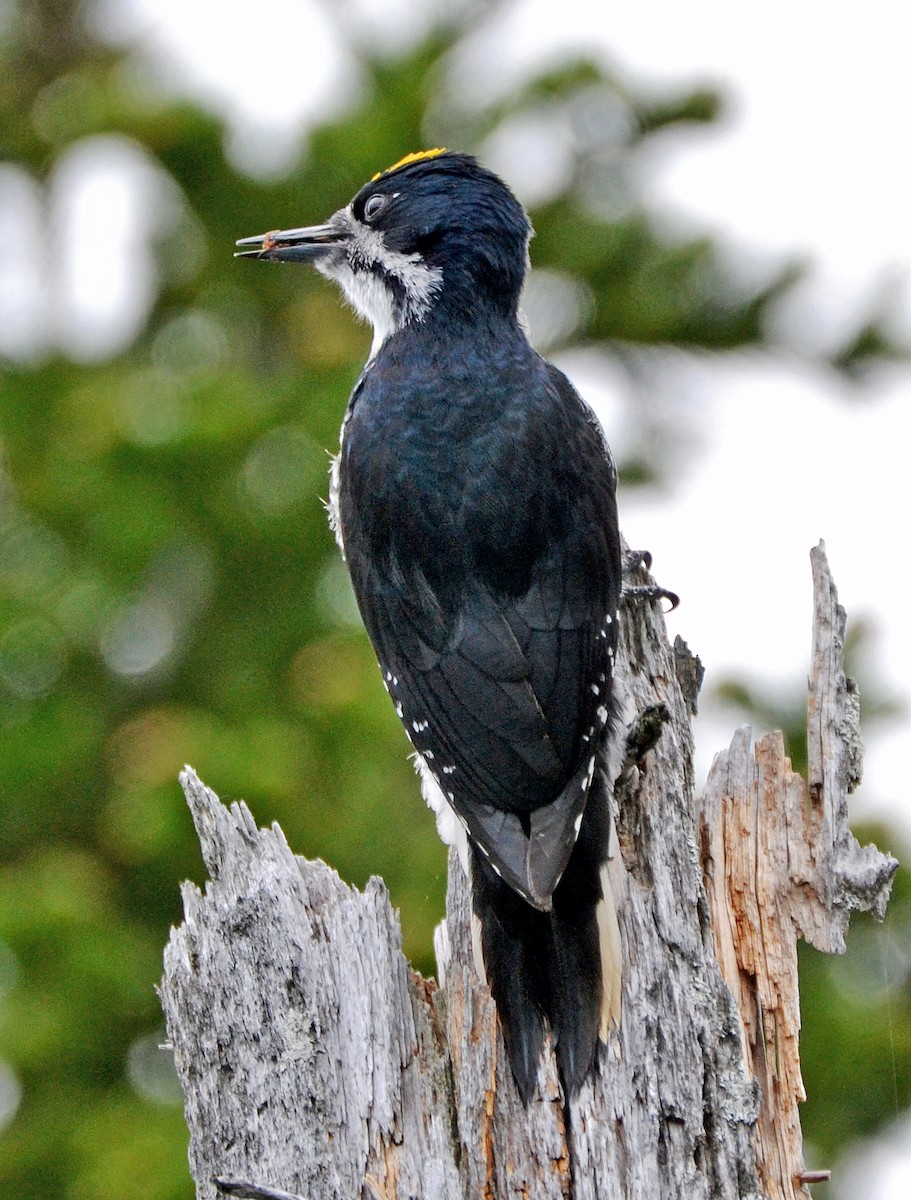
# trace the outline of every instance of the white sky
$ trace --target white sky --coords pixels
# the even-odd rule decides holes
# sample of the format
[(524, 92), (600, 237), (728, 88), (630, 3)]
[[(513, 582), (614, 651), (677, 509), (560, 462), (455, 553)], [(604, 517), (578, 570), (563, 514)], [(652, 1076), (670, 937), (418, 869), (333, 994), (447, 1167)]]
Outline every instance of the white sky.
[[(749, 249), (809, 256), (814, 265), (796, 314), (808, 340), (832, 345), (884, 279), (906, 278), (900, 294), (905, 335), (911, 337), (911, 179), (906, 140), (911, 98), (905, 14), (889, 0), (872, 0), (861, 9), (813, 0), (771, 0), (748, 10), (728, 1), (605, 3), (597, 11), (581, 0), (561, 0), (558, 18), (549, 0), (522, 0), (489, 51), (513, 59), (552, 52), (554, 45), (601, 46), (630, 79), (658, 84), (715, 83), (730, 97), (729, 116), (718, 131), (679, 138), (652, 172), (650, 202), (682, 214)], [(746, 359), (687, 368), (682, 386), (701, 390), (709, 409), (699, 422), (710, 443), (677, 493), (624, 505), (623, 522), (629, 543), (652, 549), (658, 578), (684, 597), (668, 624), (700, 654), (710, 675), (733, 669), (773, 681), (802, 679), (808, 659), (810, 596), (808, 548), (824, 537), (835, 579), (850, 616), (875, 622), (878, 672), (892, 696), (908, 701), (911, 672), (911, 636), (905, 612), (911, 577), (901, 529), (910, 504), (906, 456), (911, 434), (911, 370), (895, 370), (866, 390), (874, 400), (857, 404), (831, 379), (795, 367)], [(903, 757), (909, 722), (903, 720), (869, 738), (866, 781), (856, 808), (891, 813), (911, 826)], [(699, 733), (704, 766), (728, 732), (720, 729)]]

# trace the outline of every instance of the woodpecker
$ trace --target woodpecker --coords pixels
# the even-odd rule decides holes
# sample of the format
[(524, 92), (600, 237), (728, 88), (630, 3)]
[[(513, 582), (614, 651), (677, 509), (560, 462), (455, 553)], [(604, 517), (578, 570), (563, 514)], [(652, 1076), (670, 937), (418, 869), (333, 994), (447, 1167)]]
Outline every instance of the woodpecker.
[(309, 263), (339, 285), (356, 311), (374, 326), (371, 353), (348, 404), (330, 480), (329, 516), (387, 689), (414, 749), (423, 792), (445, 841), (459, 845), (471, 886), (476, 952), (494, 998), (514, 1079), (525, 1106), (533, 1099), (546, 1030), (550, 1031), (565, 1094), (573, 1095), (595, 1066), (598, 1043), (619, 1019), (620, 945), (607, 871), (612, 823), (605, 753), (617, 724), (613, 677), (621, 580), (615, 466), (598, 420), (563, 373), (532, 349), (519, 310), (532, 230), (527, 214), (505, 183), (470, 155), (434, 148), (409, 155), (377, 175), (325, 223), (240, 239), (240, 257)]

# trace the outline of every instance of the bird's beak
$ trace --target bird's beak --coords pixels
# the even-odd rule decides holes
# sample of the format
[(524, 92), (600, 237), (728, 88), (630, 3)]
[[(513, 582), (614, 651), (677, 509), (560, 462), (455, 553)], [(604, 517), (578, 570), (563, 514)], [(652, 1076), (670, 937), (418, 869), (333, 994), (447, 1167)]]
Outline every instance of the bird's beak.
[(250, 257), (275, 261), (316, 262), (347, 241), (351, 234), (345, 226), (335, 218), (325, 224), (288, 230), (273, 231), (262, 235), (240, 239), (235, 244), (243, 249), (236, 252), (235, 257)]

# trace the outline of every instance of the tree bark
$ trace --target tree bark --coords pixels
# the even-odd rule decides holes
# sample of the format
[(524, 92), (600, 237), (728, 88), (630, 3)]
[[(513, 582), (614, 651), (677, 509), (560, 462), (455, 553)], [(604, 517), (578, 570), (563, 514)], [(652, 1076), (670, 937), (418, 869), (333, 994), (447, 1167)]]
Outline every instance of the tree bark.
[(657, 604), (624, 604), (617, 686), (639, 716), (626, 767), (615, 788), (617, 848), (611, 867), (624, 952), (623, 1018), (580, 1094), (565, 1107), (551, 1055), (542, 1061), (537, 1097), (526, 1112), (513, 1086), (488, 989), (478, 980), (472, 960), (468, 892), (458, 859), (451, 854), (446, 917), (436, 934), (440, 986), (413, 973), (402, 956), (399, 925), (382, 881), (372, 878), (362, 893), (346, 886), (328, 866), (294, 856), (278, 826), (260, 831), (243, 803), (225, 809), (189, 768), (181, 776), (211, 879), (204, 892), (184, 884), (185, 923), (170, 935), (161, 992), (169, 1036), (185, 1092), (191, 1167), (200, 1200), (226, 1194), (369, 1200), (554, 1200), (807, 1197), (797, 1103), (804, 1098), (799, 1066), (796, 937), (840, 953), (851, 909), (868, 909), (882, 918), (897, 863), (871, 846), (861, 850), (847, 826), (847, 795), (860, 777), (857, 691), (843, 672), (844, 619), (820, 545), (813, 553), (815, 611), (809, 714), (809, 788), (792, 772), (779, 734), (765, 736), (752, 748), (746, 727), (715, 761), (702, 800), (694, 797), (692, 721), (701, 671), (682, 641), (669, 646)]

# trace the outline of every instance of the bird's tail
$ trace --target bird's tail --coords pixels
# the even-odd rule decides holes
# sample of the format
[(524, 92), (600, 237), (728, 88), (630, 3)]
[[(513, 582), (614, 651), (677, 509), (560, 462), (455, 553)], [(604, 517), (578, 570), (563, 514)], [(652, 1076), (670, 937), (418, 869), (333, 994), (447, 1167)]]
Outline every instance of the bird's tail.
[(473, 848), (472, 873), (473, 909), (479, 923), (483, 962), (497, 1009), (513, 1074), (524, 1105), (529, 1103), (534, 1093), (545, 1028), (551, 1028), (564, 1093), (574, 1094), (593, 1067), (598, 1039), (606, 1040), (610, 1027), (619, 1022), (621, 956), (618, 926), (607, 871), (611, 825), (606, 782), (599, 772), (593, 782), (576, 845), (554, 894), (552, 911), (542, 912), (529, 905), (496, 874), (485, 857)]

